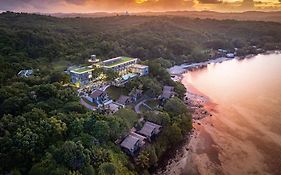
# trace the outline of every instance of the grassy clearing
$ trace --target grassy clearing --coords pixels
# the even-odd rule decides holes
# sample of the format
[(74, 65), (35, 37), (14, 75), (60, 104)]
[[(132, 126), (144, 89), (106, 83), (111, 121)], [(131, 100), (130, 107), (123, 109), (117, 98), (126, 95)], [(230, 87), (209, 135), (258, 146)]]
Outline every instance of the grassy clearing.
[(62, 60), (58, 61), (52, 63), (52, 67), (53, 67), (55, 71), (61, 71), (65, 70), (68, 66), (68, 65), (72, 64), (68, 61)]
[(83, 74), (81, 73), (85, 73), (95, 70), (92, 68), (82, 67), (84, 68), (79, 68), (74, 70), (75, 72)]
[(119, 95), (128, 95), (129, 93), (125, 88), (121, 88), (113, 86), (112, 86), (108, 88), (107, 87), (106, 91), (111, 99), (116, 100), (121, 96)]

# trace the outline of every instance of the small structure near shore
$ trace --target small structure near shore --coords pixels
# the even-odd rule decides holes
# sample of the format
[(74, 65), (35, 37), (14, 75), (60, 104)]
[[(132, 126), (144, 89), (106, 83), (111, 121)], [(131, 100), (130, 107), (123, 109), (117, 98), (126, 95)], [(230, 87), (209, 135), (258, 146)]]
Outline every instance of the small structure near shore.
[(172, 86), (164, 86), (162, 94), (160, 97), (161, 100), (166, 100), (170, 98), (175, 94), (174, 89), (174, 87)]
[(145, 125), (138, 131), (135, 130), (137, 129), (133, 127), (131, 130), (131, 131), (124, 139), (120, 144), (120, 146), (127, 154), (131, 156), (135, 156), (146, 143), (146, 140), (150, 142), (152, 139), (154, 137), (159, 134), (162, 127), (160, 125), (147, 121), (143, 124)]
[(138, 151), (140, 147), (140, 142), (142, 141), (138, 138), (134, 136), (130, 135), (128, 135), (122, 142), (120, 145), (122, 149), (123, 148), (125, 152), (132, 156), (137, 152), (135, 151)]
[(130, 134), (126, 136), (124, 140), (121, 142), (120, 146), (125, 152), (131, 156), (135, 156), (144, 145), (145, 144), (144, 139), (146, 138), (134, 132), (131, 132)]
[(137, 131), (140, 134), (146, 137), (147, 139), (147, 140), (151, 141), (151, 138), (156, 135), (159, 134), (161, 126), (151, 122), (148, 121), (147, 120), (141, 130)]

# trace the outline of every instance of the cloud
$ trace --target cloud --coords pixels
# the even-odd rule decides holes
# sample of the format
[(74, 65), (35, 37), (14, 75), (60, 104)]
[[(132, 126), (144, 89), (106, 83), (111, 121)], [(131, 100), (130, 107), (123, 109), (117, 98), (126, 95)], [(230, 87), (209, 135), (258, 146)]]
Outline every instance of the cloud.
[[(266, 5), (264, 0), (261, 0), (261, 2), (254, 2), (254, 0), (229, 1), (219, 0), (0, 0), (0, 10), (4, 11), (8, 10), (12, 11), (31, 12), (45, 12), (49, 13), (54, 12), (75, 12), (79, 13), (83, 12), (87, 13), (91, 12), (106, 11), (114, 12), (127, 11), (131, 12), (134, 11), (157, 11), (180, 10), (201, 10), (232, 11), (239, 10), (243, 11), (248, 10), (254, 10), (258, 8), (265, 8), (269, 6), (268, 4)], [(275, 4), (269, 4), (273, 8), (275, 7), (280, 9), (281, 4), (281, 0), (275, 0)]]
[(146, 1), (145, 1), (141, 4), (138, 5), (139, 8), (142, 8), (156, 10), (170, 10), (174, 9), (179, 10), (187, 10), (191, 8), (194, 4), (195, 3), (191, 0), (187, 1), (188, 0), (148, 0)]
[(82, 5), (88, 1), (85, 0), (64, 0), (68, 3), (72, 3), (78, 5)]
[[(50, 10), (50, 11), (61, 8), (62, 10), (64, 9), (75, 10), (80, 9), (80, 10), (88, 8), (89, 10), (96, 11), (109, 11), (132, 10), (141, 10), (145, 11), (154, 10), (166, 10), (164, 9), (171, 10), (175, 9), (178, 10), (186, 10), (194, 5), (193, 0), (0, 0), (0, 10), (21, 10), (25, 11), (32, 10), (37, 10), (39, 11), (43, 9)], [(206, 0), (209, 1), (211, 0)]]
[(31, 9), (35, 10), (38, 9), (38, 10), (43, 9), (59, 4), (62, 1), (52, 0), (46, 0), (42, 1), (34, 0), (0, 0), (0, 10), (12, 10), (10, 11), (21, 9), (27, 9), (22, 11), (27, 11)]
[(218, 4), (223, 2), (220, 0), (198, 0), (199, 3), (204, 4)]
[(255, 3), (254, 0), (243, 0), (243, 2), (241, 4), (241, 8), (246, 10), (250, 10), (255, 7)]

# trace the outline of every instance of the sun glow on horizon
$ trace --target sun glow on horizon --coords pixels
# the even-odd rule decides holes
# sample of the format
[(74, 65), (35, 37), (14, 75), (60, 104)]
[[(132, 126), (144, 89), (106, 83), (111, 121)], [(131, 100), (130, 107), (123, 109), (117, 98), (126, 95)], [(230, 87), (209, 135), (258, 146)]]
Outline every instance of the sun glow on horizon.
[(198, 11), (203, 10), (207, 10), (227, 12), (244, 11), (264, 10), (265, 11), (281, 11), (281, 0), (122, 0), (124, 1), (116, 0), (49, 0), (28, 0), (22, 1), (18, 0), (0, 1), (0, 11), (7, 11), (5, 10), (24, 12), (38, 12), (55, 13), (59, 12), (66, 13), (81, 13), (102, 12), (100, 11), (109, 12), (116, 12), (127, 11), (134, 12), (157, 11), (155, 12), (164, 11), (183, 11), (181, 10), (189, 11), (194, 10)]

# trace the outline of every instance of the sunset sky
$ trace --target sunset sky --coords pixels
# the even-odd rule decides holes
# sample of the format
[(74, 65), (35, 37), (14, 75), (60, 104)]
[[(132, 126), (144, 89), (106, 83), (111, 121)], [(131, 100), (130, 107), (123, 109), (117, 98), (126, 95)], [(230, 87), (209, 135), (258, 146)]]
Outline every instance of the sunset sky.
[(156, 11), (188, 10), (208, 10), (228, 12), (237, 11), (262, 10), (260, 11), (272, 11), (281, 10), (281, 0), (0, 0), (0, 11), (7, 11), (30, 12), (53, 13), (61, 12), (68, 13), (81, 13), (102, 12), (100, 11), (109, 12), (119, 12), (126, 11), (133, 12)]

